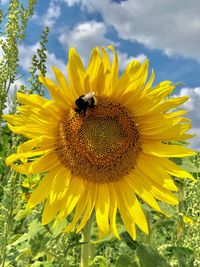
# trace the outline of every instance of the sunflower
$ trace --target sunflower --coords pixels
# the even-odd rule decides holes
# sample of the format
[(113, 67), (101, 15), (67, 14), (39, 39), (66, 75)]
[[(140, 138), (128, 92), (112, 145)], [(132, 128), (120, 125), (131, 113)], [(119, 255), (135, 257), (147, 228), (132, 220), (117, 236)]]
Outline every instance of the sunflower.
[(148, 70), (148, 60), (141, 64), (137, 59), (130, 62), (120, 77), (118, 73), (118, 59), (115, 49), (110, 46), (114, 56), (111, 62), (105, 49), (100, 52), (97, 47), (92, 50), (88, 66), (85, 68), (78, 54), (74, 48), (70, 48), (67, 68), (68, 72), (68, 80), (56, 66), (53, 70), (57, 83), (42, 75), (39, 79), (48, 90), (52, 100), (47, 99), (35, 94), (28, 95), (18, 92), (17, 97), (20, 104), (17, 115), (4, 115), (10, 129), (15, 133), (25, 136), (28, 140), (19, 146), (17, 152), (7, 158), (6, 163), (18, 172), (25, 174), (44, 174), (42, 179), (30, 198), (28, 204), (28, 208), (32, 208), (41, 202), (45, 201), (41, 223), (46, 224), (54, 220), (54, 225), (71, 215), (71, 220), (64, 231), (80, 231), (85, 225), (94, 211), (96, 218), (100, 238), (112, 233), (118, 238), (120, 238), (116, 223), (116, 214), (119, 213), (126, 229), (133, 239), (136, 239), (136, 224), (144, 233), (148, 234), (148, 225), (140, 202), (143, 201), (156, 211), (162, 212), (158, 200), (175, 206), (178, 202), (178, 198), (171, 192), (178, 190), (171, 176), (194, 179), (191, 175), (168, 159), (174, 157), (185, 157), (195, 154), (192, 150), (173, 143), (173, 141), (181, 141), (191, 137), (187, 132), (191, 126), (189, 119), (182, 117), (186, 112), (185, 110), (175, 110), (175, 108), (186, 101), (188, 97), (168, 98), (175, 87), (170, 81), (164, 81), (152, 87), (155, 75), (153, 70), (147, 82)]

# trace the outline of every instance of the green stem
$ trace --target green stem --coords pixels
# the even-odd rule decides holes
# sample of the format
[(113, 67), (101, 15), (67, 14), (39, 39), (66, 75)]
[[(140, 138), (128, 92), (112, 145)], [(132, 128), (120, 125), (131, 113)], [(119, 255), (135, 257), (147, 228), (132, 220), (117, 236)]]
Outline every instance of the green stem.
[(150, 245), (151, 241), (151, 227), (150, 223), (151, 223), (150, 217), (150, 213), (148, 210), (145, 215), (146, 215), (147, 225), (148, 223), (149, 234), (145, 236), (145, 243)]
[(90, 243), (92, 223), (93, 215), (91, 215), (91, 216), (84, 228), (83, 227), (82, 234), (82, 241), (84, 244), (82, 245), (81, 252), (81, 267), (89, 267), (90, 251)]
[(5, 196), (10, 198), (8, 209), (8, 211), (6, 221), (4, 227), (4, 236), (3, 240), (2, 257), (2, 263), (1, 267), (4, 267), (6, 262), (7, 252), (7, 248), (9, 237), (11, 233), (11, 229), (13, 221), (14, 203), (15, 199), (16, 195), (15, 197), (16, 184), (17, 174), (14, 173), (16, 172), (11, 171), (10, 182), (9, 180), (8, 186), (9, 192), (9, 196)]

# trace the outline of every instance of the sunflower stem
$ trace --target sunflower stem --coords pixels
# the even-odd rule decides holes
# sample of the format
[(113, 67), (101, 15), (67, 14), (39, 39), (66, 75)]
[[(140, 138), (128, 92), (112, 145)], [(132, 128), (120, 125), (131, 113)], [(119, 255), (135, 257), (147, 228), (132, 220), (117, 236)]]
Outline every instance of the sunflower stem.
[(91, 216), (84, 228), (83, 227), (82, 234), (82, 241), (84, 244), (82, 245), (81, 252), (81, 267), (89, 267), (89, 261), (91, 256), (90, 252), (91, 248), (90, 246), (91, 246), (90, 242), (91, 240), (91, 233), (92, 225), (93, 215), (91, 215)]
[(146, 218), (148, 226), (149, 232), (150, 233), (145, 236), (145, 243), (149, 245), (150, 245), (151, 241), (151, 236), (152, 232), (151, 223), (150, 213), (148, 210), (146, 213)]

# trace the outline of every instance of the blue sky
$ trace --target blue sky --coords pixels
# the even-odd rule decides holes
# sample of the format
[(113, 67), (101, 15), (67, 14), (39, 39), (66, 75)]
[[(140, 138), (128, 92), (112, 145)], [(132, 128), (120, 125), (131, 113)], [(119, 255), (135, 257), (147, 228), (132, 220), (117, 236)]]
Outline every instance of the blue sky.
[[(190, 111), (189, 116), (193, 119), (194, 131), (198, 136), (192, 140), (193, 147), (200, 149), (200, 117), (199, 113), (200, 97), (200, 16), (199, 17), (200, 4), (200, 0), (164, 0), (160, 1), (154, 0), (129, 0), (125, 1), (115, 0), (52, 0), (46, 1), (42, 0), (38, 0), (35, 14), (30, 21), (26, 33), (26, 39), (20, 46), (20, 71), (22, 75), (27, 72), (31, 56), (38, 46), (38, 41), (44, 27), (49, 25), (50, 29), (48, 48), (48, 67), (49, 76), (52, 76), (50, 66), (55, 65), (65, 71), (65, 66), (67, 62), (67, 56), (69, 47), (76, 47), (86, 64), (91, 50), (94, 46), (106, 46), (112, 43), (118, 51), (121, 72), (131, 58), (137, 58), (142, 61), (149, 57), (150, 63), (150, 69), (153, 68), (156, 73), (155, 83), (165, 80), (170, 80), (175, 83), (178, 82), (183, 82), (183, 86), (175, 91), (176, 95), (188, 95), (192, 98), (184, 105)], [(2, 1), (5, 9), (7, 4), (7, 0)]]

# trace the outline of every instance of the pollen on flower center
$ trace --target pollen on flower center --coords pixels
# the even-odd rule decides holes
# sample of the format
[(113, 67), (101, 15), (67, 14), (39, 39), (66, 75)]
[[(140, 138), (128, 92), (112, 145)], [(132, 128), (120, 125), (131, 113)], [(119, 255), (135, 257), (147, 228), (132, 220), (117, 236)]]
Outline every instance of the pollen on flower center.
[(72, 111), (64, 115), (62, 120), (59, 124), (57, 135), (57, 153), (64, 165), (68, 168), (70, 168), (75, 175), (96, 183), (109, 182), (116, 181), (120, 179), (134, 167), (137, 155), (140, 148), (139, 145), (140, 138), (138, 130), (133, 117), (127, 109), (121, 105), (108, 99), (100, 98), (98, 100), (98, 105), (93, 109), (88, 109), (85, 116)]

